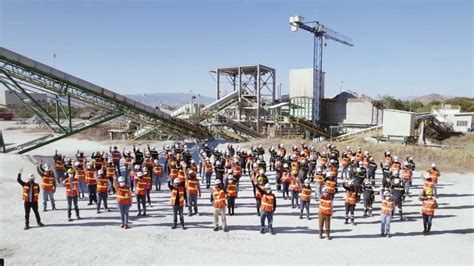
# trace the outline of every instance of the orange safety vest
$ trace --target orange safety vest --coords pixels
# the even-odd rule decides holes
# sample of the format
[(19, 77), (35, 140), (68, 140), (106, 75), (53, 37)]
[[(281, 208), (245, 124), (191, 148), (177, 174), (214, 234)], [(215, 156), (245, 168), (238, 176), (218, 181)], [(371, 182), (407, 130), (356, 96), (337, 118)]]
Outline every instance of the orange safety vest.
[(423, 191), (432, 190), (434, 185), (434, 182), (432, 181), (425, 180), (424, 183), (423, 187)]
[(42, 177), (42, 188), (43, 190), (47, 190), (49, 191), (54, 189), (54, 177), (51, 172), (45, 172), (43, 176)]
[(82, 169), (77, 169), (76, 172), (76, 177), (80, 183), (80, 181), (85, 181), (85, 171)]
[(329, 166), (327, 170), (327, 172), (331, 173), (332, 176), (336, 177), (338, 172), (337, 168), (333, 166)]
[(86, 178), (86, 182), (88, 185), (92, 185), (97, 184), (97, 181), (94, 176), (95, 172), (96, 171), (91, 170), (87, 170), (85, 173)]
[(131, 165), (132, 163), (133, 158), (131, 156), (127, 156), (125, 159), (125, 166), (127, 167)]
[(427, 215), (433, 216), (434, 214), (435, 207), (436, 203), (436, 200), (433, 198), (429, 199), (427, 199), (423, 201), (422, 206), (422, 214)]
[(146, 193), (147, 184), (146, 179), (145, 181), (143, 177), (142, 179), (137, 179), (136, 182), (136, 189), (135, 191), (136, 195), (145, 195)]
[(229, 197), (233, 198), (237, 197), (237, 186), (235, 182), (236, 181), (229, 181), (227, 185), (227, 197)]
[(262, 198), (261, 205), (261, 210), (265, 212), (273, 212), (274, 208), (275, 196), (274, 194), (264, 194)]
[(408, 168), (404, 168), (402, 171), (402, 178), (405, 180), (411, 180), (412, 178), (412, 170)]
[(216, 208), (221, 208), (226, 206), (226, 196), (224, 190), (218, 190), (215, 188), (214, 188), (212, 193), (213, 201), (213, 207)]
[(111, 178), (115, 178), (115, 167), (111, 166), (107, 166), (106, 169), (106, 177)]
[(211, 163), (206, 163), (205, 166), (205, 173), (211, 173), (213, 172), (213, 168)]
[(366, 168), (368, 168), (369, 164), (369, 161), (367, 157), (364, 157), (363, 162), (363, 166)]
[(188, 194), (192, 195), (196, 195), (198, 194), (198, 190), (199, 180), (196, 178), (189, 178), (186, 182), (186, 189)]
[(400, 170), (401, 166), (402, 165), (398, 162), (394, 162), (391, 166), (391, 168), (390, 168), (392, 172), (395, 172)]
[(66, 178), (65, 180), (66, 196), (69, 197), (74, 197), (78, 195), (78, 182), (76, 178), (73, 178), (72, 185), (70, 179), (71, 178)]
[(305, 149), (303, 150), (304, 154), (304, 157), (307, 157), (305, 158), (309, 157), (310, 153), (309, 149)]
[(233, 167), (233, 176), (236, 177), (240, 177), (241, 175), (241, 166), (238, 164), (234, 164)]
[(335, 193), (336, 181), (330, 180), (326, 180), (325, 183), (325, 185), (328, 189), (328, 193), (333, 194)]
[(108, 179), (106, 178), (98, 178), (97, 183), (97, 192), (107, 192), (108, 190)]
[[(30, 188), (28, 184), (25, 184), (23, 187), (23, 191), (22, 200), (27, 201), (29, 200), (29, 196)], [(40, 189), (38, 184), (36, 183), (34, 183), (33, 190), (33, 202), (39, 201), (38, 200), (38, 198)]]
[(299, 165), (298, 162), (294, 161), (292, 162), (291, 163), (291, 173), (294, 174), (298, 174), (299, 169)]
[(103, 159), (101, 158), (97, 158), (96, 157), (95, 162), (96, 169), (102, 168)]
[(310, 202), (311, 198), (311, 188), (303, 187), (301, 192), (300, 195), (300, 199), (305, 202)]
[[(262, 198), (262, 195), (258, 189), (256, 187), (255, 192), (255, 198), (260, 199)], [(264, 189), (264, 185), (261, 185), (257, 184), (256, 186), (260, 187), (263, 191)]]
[(121, 156), (121, 155), (120, 151), (112, 151), (112, 159), (114, 163), (116, 163), (120, 162)]
[(391, 202), (384, 199), (381, 204), (381, 212), (386, 215), (392, 215), (392, 213), (394, 206), (394, 202)]
[(316, 182), (321, 185), (322, 184), (324, 183), (324, 178), (322, 174), (316, 174), (315, 179)]
[(391, 166), (392, 162), (392, 158), (388, 156), (384, 158), (384, 159), (385, 164), (390, 164)]
[(171, 168), (169, 176), (171, 179), (172, 180), (178, 177), (178, 169), (176, 168)]
[(58, 171), (62, 171), (66, 170), (64, 168), (63, 161), (61, 160), (56, 160), (55, 163), (55, 170)]
[(346, 191), (346, 195), (345, 202), (347, 204), (356, 204), (356, 193), (351, 191)]
[(145, 166), (150, 169), (153, 167), (153, 158), (151, 157), (146, 157), (144, 161), (145, 162)]
[(180, 169), (178, 172), (178, 178), (181, 183), (185, 183), (186, 179), (184, 170)]
[(294, 191), (300, 191), (299, 180), (297, 178), (293, 177), (292, 176), (289, 188), (289, 190)]
[(321, 197), (320, 200), (319, 207), (319, 211), (321, 214), (332, 215), (332, 200), (328, 197)]
[(153, 168), (154, 175), (160, 177), (164, 176), (163, 175), (163, 171), (161, 165), (155, 165)]
[(152, 179), (150, 175), (143, 175), (143, 179), (146, 183), (147, 187), (147, 189), (151, 189), (152, 185)]
[(438, 180), (439, 175), (440, 175), (438, 171), (430, 169), (429, 172), (428, 170), (429, 175), (433, 181), (434, 182), (436, 183)]
[(77, 156), (76, 158), (80, 163), (84, 165), (85, 163), (86, 158), (83, 156)]
[(283, 171), (282, 173), (281, 182), (286, 183), (290, 183), (291, 181), (289, 175), (290, 174), (286, 171)]
[(131, 191), (129, 187), (125, 186), (126, 187), (118, 187), (116, 190), (116, 200), (118, 204), (127, 205), (131, 204), (132, 201), (131, 196)]
[(179, 187), (177, 188), (173, 188), (171, 192), (171, 194), (170, 205), (174, 206), (176, 203), (176, 198), (178, 197), (180, 207), (185, 205), (184, 190), (184, 188), (183, 187)]

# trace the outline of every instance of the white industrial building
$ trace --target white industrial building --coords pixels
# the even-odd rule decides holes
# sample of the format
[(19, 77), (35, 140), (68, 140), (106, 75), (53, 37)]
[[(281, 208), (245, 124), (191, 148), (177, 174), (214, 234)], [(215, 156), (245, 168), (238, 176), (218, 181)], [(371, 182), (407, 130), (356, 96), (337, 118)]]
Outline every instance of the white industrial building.
[(474, 126), (474, 112), (464, 112), (466, 113), (461, 112), (461, 108), (447, 104), (444, 104), (438, 108), (434, 109), (432, 113), (436, 115), (436, 119), (450, 127), (456, 132), (467, 132), (471, 131)]
[(292, 69), (289, 74), (290, 80), (290, 93), (289, 95), (291, 104), (296, 106), (300, 108), (292, 108), (291, 115), (297, 118), (302, 118), (312, 122), (319, 121), (321, 116), (318, 111), (318, 107), (321, 103), (320, 99), (324, 98), (324, 82), (325, 74), (323, 71), (322, 80), (322, 84), (321, 91), (316, 91), (313, 85), (313, 78), (314, 72), (313, 68), (309, 68), (305, 69)]
[[(12, 92), (8, 90), (3, 90), (1, 91), (0, 92), (0, 106), (13, 107), (17, 107), (23, 105), (23, 102)], [(48, 102), (48, 98), (46, 93), (34, 93), (32, 92), (28, 94), (36, 101), (41, 104), (47, 104)]]
[(410, 112), (390, 109), (384, 109), (383, 112), (383, 120), (384, 118), (383, 127), (383, 135), (387, 137), (388, 139), (393, 138), (406, 138), (411, 137), (415, 135), (415, 124), (416, 120), (414, 112)]

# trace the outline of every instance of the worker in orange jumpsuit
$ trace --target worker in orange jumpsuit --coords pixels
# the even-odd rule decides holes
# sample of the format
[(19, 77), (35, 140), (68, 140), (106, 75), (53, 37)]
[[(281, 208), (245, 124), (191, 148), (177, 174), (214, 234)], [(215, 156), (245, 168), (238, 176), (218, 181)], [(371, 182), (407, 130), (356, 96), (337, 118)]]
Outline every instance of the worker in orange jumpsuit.
[(17, 182), (23, 187), (23, 191), (22, 198), (24, 202), (25, 218), (25, 225), (24, 229), (27, 230), (30, 228), (29, 223), (29, 218), (31, 209), (33, 209), (36, 219), (38, 226), (44, 226), (41, 220), (38, 209), (38, 201), (40, 190), (39, 184), (35, 182), (35, 178), (33, 174), (28, 175), (28, 182), (22, 181), (21, 176), (24, 169), (20, 169), (17, 178)]
[(277, 205), (276, 201), (276, 197), (272, 192), (271, 187), (269, 183), (267, 183), (263, 189), (260, 187), (256, 187), (259, 192), (262, 196), (261, 213), (260, 220), (261, 224), (260, 231), (261, 234), (265, 233), (265, 220), (269, 221), (268, 222), (268, 231), (273, 235), (275, 234), (273, 228), (273, 215), (276, 209)]
[(432, 224), (432, 220), (434, 216), (434, 212), (438, 205), (436, 200), (433, 196), (433, 191), (431, 190), (427, 190), (423, 192), (422, 193), (419, 198), (422, 202), (422, 211), (421, 211), (423, 218), (423, 224), (424, 228), (423, 233), (426, 234), (430, 232)]
[(228, 232), (228, 230), (226, 220), (226, 192), (222, 186), (222, 181), (221, 183), (220, 179), (216, 179), (215, 182), (215, 186), (212, 191), (211, 195), (211, 199), (210, 199), (213, 204), (214, 212), (214, 231), (218, 231), (219, 229), (219, 217), (221, 217), (222, 221), (222, 228), (224, 232)]

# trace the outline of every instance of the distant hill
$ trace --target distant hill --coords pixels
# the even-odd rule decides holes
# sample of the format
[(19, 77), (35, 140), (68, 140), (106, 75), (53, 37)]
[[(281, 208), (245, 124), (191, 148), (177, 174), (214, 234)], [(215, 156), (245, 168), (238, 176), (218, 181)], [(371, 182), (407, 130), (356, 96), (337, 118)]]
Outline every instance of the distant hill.
[(412, 96), (404, 98), (403, 100), (418, 101), (426, 105), (427, 104), (431, 102), (436, 101), (442, 102), (452, 98), (454, 98), (454, 96), (449, 96), (448, 96), (434, 93), (430, 94), (422, 96)]
[[(146, 93), (144, 94), (129, 94), (124, 96), (134, 99), (134, 100), (141, 102), (147, 105), (154, 106), (160, 106), (161, 104), (168, 105), (174, 107), (178, 107), (182, 106), (191, 102), (192, 93)], [(201, 95), (196, 99), (198, 103), (206, 105), (214, 101), (216, 99), (206, 96)]]

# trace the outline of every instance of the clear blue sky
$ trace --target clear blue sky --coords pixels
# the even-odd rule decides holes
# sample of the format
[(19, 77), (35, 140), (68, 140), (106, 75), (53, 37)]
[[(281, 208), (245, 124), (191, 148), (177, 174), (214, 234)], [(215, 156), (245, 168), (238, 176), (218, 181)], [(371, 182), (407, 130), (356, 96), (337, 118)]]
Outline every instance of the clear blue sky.
[(208, 96), (215, 96), (215, 84), (207, 71), (223, 66), (262, 64), (274, 67), (277, 71), (278, 82), (283, 84), (283, 92), (288, 91), (289, 69), (312, 67), (312, 36), (304, 30), (294, 33), (289, 30), (288, 16), (300, 14), (308, 20), (319, 20), (330, 28), (353, 38), (355, 46), (349, 47), (330, 41), (324, 52), (323, 67), (326, 72), (326, 89), (328, 97), (337, 93), (342, 80), (344, 88), (374, 96), (388, 94), (398, 97), (435, 93), (473, 97), (473, 2), (456, 0), (434, 1), (409, 0), (391, 1), (243, 1), (111, 1), (25, 1), (2, 0), (0, 5), (1, 19), (1, 45), (5, 47), (47, 64), (52, 64), (52, 53), (58, 54), (54, 64), (59, 69), (120, 93), (183, 92), (195, 91)]

